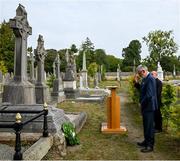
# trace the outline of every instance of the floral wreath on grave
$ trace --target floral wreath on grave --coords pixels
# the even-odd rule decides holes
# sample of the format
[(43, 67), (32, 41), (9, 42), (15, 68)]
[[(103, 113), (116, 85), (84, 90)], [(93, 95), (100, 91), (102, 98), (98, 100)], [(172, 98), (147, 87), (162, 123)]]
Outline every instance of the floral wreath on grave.
[(62, 130), (64, 134), (67, 144), (67, 145), (71, 145), (71, 146), (75, 145), (79, 145), (80, 143), (79, 138), (78, 138), (76, 133), (75, 130), (75, 129), (72, 123), (68, 122), (66, 122), (62, 124)]

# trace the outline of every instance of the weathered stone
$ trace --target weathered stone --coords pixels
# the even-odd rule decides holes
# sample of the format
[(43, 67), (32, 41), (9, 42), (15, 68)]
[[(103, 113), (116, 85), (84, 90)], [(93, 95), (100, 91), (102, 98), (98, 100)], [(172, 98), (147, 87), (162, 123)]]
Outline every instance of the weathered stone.
[(53, 102), (54, 101), (61, 102), (65, 100), (65, 94), (64, 96), (63, 86), (62, 79), (60, 73), (60, 62), (59, 55), (58, 53), (55, 61), (56, 74), (56, 78), (53, 83), (53, 90), (51, 94)]
[(34, 56), (32, 52), (28, 52), (30, 53), (30, 63), (31, 61), (30, 70), (30, 82), (34, 84), (35, 83), (34, 70), (34, 64), (35, 60)]
[(160, 79), (162, 82), (164, 78), (162, 68), (160, 64), (160, 62), (158, 62), (158, 63), (157, 67), (158, 65), (157, 69), (158, 79)]
[(44, 104), (42, 103), (47, 102), (47, 86), (45, 85), (44, 70), (44, 60), (47, 53), (45, 50), (44, 46), (44, 42), (43, 37), (42, 35), (39, 35), (37, 48), (34, 51), (37, 63), (38, 69), (37, 81), (35, 85), (36, 102), (38, 104)]
[(20, 3), (16, 11), (16, 16), (14, 19), (10, 19), (10, 26), (13, 30), (15, 37), (15, 60), (14, 67), (15, 71), (14, 79), (8, 83), (4, 85), (3, 99), (1, 100), (4, 102), (8, 102), (12, 104), (34, 104), (35, 102), (34, 87), (31, 83), (27, 81), (27, 39), (28, 35), (31, 35), (32, 29), (29, 25), (28, 21), (27, 20), (27, 13), (24, 8)]
[[(63, 82), (64, 84), (64, 92), (66, 96), (67, 99), (76, 99), (74, 98), (78, 97), (78, 90), (76, 88), (76, 82), (74, 73), (73, 68), (74, 58), (72, 53), (70, 56), (66, 56), (67, 66), (65, 74), (63, 81), (65, 82)], [(66, 55), (69, 55), (67, 52)]]
[(34, 144), (27, 150), (23, 153), (23, 160), (41, 160), (47, 153), (52, 146), (53, 144), (53, 136), (48, 136), (50, 137), (42, 137)]
[(83, 88), (88, 88), (88, 84), (87, 79), (88, 76), (87, 75), (86, 62), (86, 51), (84, 51), (83, 54), (83, 65), (81, 73), (82, 77), (82, 82)]
[[(47, 118), (48, 124), (48, 131), (51, 133), (56, 133), (56, 132), (61, 130), (61, 126), (63, 123), (64, 122), (68, 122), (69, 120), (69, 118), (67, 117), (62, 109), (58, 109), (54, 107), (48, 106), (48, 110), (49, 109)], [(42, 116), (37, 119), (24, 126), (22, 131), (26, 133), (30, 133), (33, 132), (38, 133), (42, 133), (43, 131), (43, 120), (44, 122), (43, 116)], [(24, 111), (28, 109), (33, 111), (36, 110), (41, 110), (43, 109), (42, 105), (19, 105), (17, 106), (7, 105), (5, 106), (0, 106), (0, 110), (22, 110)], [(0, 114), (0, 123), (4, 123), (2, 124), (8, 123), (12, 123), (12, 125), (15, 121), (15, 115), (17, 114), (7, 114), (4, 113)], [(22, 116), (22, 122), (26, 121), (37, 115), (38, 114), (21, 114)], [(5, 132), (13, 132), (13, 130), (11, 129), (4, 129), (0, 128), (0, 131)]]

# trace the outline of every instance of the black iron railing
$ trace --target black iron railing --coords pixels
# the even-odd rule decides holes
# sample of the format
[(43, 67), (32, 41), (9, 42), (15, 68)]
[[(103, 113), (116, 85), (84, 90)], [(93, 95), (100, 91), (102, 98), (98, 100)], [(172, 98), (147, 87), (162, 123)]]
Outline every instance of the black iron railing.
[[(48, 127), (47, 120), (48, 110), (47, 105), (45, 102), (43, 110), (38, 110), (34, 111), (30, 110), (31, 111), (25, 110), (0, 110), (0, 113), (16, 113), (16, 119), (15, 123), (9, 124), (0, 124), (0, 128), (10, 128), (14, 129), (16, 137), (15, 142), (15, 153), (13, 157), (14, 160), (22, 160), (23, 158), (23, 156), (21, 150), (21, 131), (25, 125), (26, 125), (36, 119), (44, 115), (43, 128), (43, 137), (48, 137)], [(21, 121), (22, 117), (21, 118), (21, 113), (28, 114), (37, 114), (37, 115), (28, 120), (23, 122)]]

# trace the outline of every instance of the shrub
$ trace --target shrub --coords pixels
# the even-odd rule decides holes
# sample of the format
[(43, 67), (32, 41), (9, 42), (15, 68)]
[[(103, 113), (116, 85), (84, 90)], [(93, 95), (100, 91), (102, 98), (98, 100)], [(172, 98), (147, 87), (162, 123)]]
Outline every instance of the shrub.
[(140, 91), (135, 87), (134, 86), (134, 81), (133, 83), (134, 78), (132, 75), (129, 79), (129, 92), (131, 100), (135, 103), (139, 103), (140, 93)]
[(172, 105), (176, 100), (176, 90), (174, 86), (169, 84), (163, 84), (162, 97), (162, 109), (161, 107), (162, 115), (163, 116), (166, 130), (168, 129), (169, 124), (169, 120), (172, 120), (172, 116), (174, 116), (172, 114), (174, 110), (172, 106)]
[(53, 83), (55, 79), (55, 77), (52, 73), (48, 79), (46, 84), (47, 84), (49, 88), (52, 88), (53, 87)]

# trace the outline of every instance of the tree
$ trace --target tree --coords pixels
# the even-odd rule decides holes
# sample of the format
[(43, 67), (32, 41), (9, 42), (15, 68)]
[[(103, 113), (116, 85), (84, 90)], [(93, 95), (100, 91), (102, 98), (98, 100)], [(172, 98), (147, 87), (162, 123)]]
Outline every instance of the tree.
[(4, 62), (4, 66), (7, 68), (8, 72), (13, 72), (14, 70), (14, 51), (15, 41), (15, 37), (13, 33), (13, 30), (10, 28), (9, 23), (8, 23), (4, 21), (0, 26), (0, 61), (3, 61)]
[(88, 37), (86, 39), (82, 44), (79, 51), (79, 54), (76, 58), (77, 65), (77, 69), (78, 71), (82, 69), (83, 59), (83, 52), (86, 52), (86, 63), (87, 67), (88, 67), (90, 63), (95, 62), (94, 49), (94, 45)]
[(173, 73), (174, 68), (174, 64), (175, 66), (177, 71), (180, 71), (180, 62), (177, 57), (178, 56), (170, 56), (172, 57), (166, 56), (162, 56), (161, 61), (161, 65), (163, 66), (163, 70), (168, 71)]
[(53, 63), (55, 59), (57, 54), (57, 50), (53, 49), (47, 49), (46, 52), (47, 50), (47, 54), (45, 60), (45, 71), (51, 73), (53, 73)]
[(94, 45), (88, 37), (87, 37), (85, 41), (82, 43), (81, 48), (82, 51), (86, 50), (93, 51), (94, 51), (94, 47), (95, 49)]
[(142, 47), (140, 42), (138, 41), (140, 40), (132, 40), (129, 44), (129, 46), (125, 48), (124, 47), (122, 51), (122, 55), (124, 58), (122, 64), (122, 70), (125, 71), (133, 71), (133, 70), (134, 62), (136, 66), (140, 64), (141, 58), (140, 54), (141, 52), (141, 47)]
[(72, 44), (70, 48), (70, 49), (73, 53), (77, 53), (78, 51), (78, 50), (75, 44)]
[[(175, 43), (173, 35), (173, 31), (166, 31), (156, 30), (151, 32), (145, 37), (143, 37), (144, 42), (145, 42), (148, 47), (148, 49), (150, 53), (149, 59), (150, 65), (151, 63), (153, 67), (157, 66), (158, 61), (162, 62), (162, 58), (165, 57), (172, 57), (176, 53), (178, 49), (178, 45)], [(164, 66), (161, 67), (164, 69)]]
[(96, 49), (94, 53), (95, 55), (95, 59), (97, 64), (100, 65), (106, 64), (107, 66), (106, 54), (104, 50), (102, 49)]
[(7, 68), (5, 66), (3, 61), (0, 61), (0, 70), (3, 74), (7, 73)]
[(98, 67), (98, 65), (94, 62), (90, 64), (88, 68), (88, 75), (89, 75), (94, 78), (96, 73), (97, 73)]
[(123, 63), (121, 61), (121, 59), (119, 59), (112, 55), (107, 55), (106, 58), (107, 65), (106, 63), (105, 66), (106, 64), (105, 68), (106, 66), (106, 71), (109, 72), (116, 72), (117, 70), (118, 64), (119, 64)]

